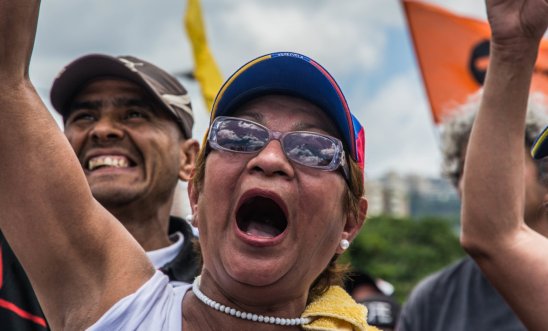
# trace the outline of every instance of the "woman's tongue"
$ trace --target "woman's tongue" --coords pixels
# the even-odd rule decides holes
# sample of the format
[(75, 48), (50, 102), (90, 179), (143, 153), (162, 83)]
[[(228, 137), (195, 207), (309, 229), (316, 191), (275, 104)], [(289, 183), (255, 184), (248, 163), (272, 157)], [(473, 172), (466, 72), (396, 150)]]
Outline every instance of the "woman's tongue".
[(251, 220), (248, 225), (245, 232), (249, 235), (254, 236), (266, 238), (274, 238), (281, 232), (272, 224), (272, 220), (266, 219), (262, 219), (261, 221)]
[(263, 238), (274, 238), (281, 234), (287, 226), (287, 222), (285, 214), (277, 203), (271, 199), (263, 197), (254, 197), (245, 202), (239, 209), (236, 216), (237, 224), (241, 231), (248, 235)]

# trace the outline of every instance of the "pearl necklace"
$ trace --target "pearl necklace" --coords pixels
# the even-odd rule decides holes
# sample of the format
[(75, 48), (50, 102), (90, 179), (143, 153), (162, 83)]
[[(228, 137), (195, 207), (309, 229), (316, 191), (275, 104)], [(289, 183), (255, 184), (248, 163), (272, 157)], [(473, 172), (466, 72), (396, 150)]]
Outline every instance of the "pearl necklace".
[(271, 324), (292, 326), (297, 325), (302, 325), (310, 323), (312, 319), (307, 317), (301, 318), (284, 318), (267, 316), (244, 312), (235, 309), (221, 304), (209, 298), (199, 289), (200, 285), (201, 276), (197, 276), (194, 281), (192, 287), (193, 292), (199, 300), (208, 306), (218, 311), (241, 319)]

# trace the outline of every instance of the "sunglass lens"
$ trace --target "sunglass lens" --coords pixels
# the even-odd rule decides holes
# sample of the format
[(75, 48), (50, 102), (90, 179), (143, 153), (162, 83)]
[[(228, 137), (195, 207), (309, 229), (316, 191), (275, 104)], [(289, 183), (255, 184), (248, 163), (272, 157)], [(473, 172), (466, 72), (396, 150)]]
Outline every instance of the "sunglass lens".
[(269, 135), (265, 129), (248, 121), (232, 119), (225, 119), (219, 126), (216, 138), (217, 138), (217, 144), (223, 148), (228, 150), (240, 152), (255, 152), (261, 150), (268, 141)]
[(298, 163), (308, 166), (322, 168), (326, 168), (330, 166), (336, 154), (337, 149), (335, 143), (327, 137), (311, 133), (297, 132), (286, 135), (284, 141), (284, 148), (289, 158)]

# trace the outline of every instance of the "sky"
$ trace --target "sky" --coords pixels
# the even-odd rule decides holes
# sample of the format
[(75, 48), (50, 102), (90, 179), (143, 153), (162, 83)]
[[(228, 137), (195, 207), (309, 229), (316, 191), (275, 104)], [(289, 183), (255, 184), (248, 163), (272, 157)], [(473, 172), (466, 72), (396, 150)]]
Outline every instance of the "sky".
[[(377, 178), (390, 171), (434, 177), (439, 177), (441, 159), (437, 135), (410, 40), (400, 0), (201, 0), (209, 45), (225, 78), (249, 60), (267, 53), (279, 51), (294, 51), (307, 55), (321, 64), (334, 76), (344, 93), (351, 109), (365, 127), (366, 137), (366, 177)], [(37, 35), (31, 66), (31, 78), (49, 109), (49, 89), (57, 73), (68, 63), (80, 56), (91, 53), (103, 53), (113, 55), (133, 55), (153, 63), (174, 74), (192, 70), (193, 62), (190, 45), (182, 24), (186, 0), (50, 0), (42, 2)], [(182, 78), (181, 81), (190, 93), (195, 115), (194, 136), (201, 142), (208, 123), (208, 115), (197, 82)], [(482, 0), (428, 0), (459, 14), (485, 20), (485, 8)]]

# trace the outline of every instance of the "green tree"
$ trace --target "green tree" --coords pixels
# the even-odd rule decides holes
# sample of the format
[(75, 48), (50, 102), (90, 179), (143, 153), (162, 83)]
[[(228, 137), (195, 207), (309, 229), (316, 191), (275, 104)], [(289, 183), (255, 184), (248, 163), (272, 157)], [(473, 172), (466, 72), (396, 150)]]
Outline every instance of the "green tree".
[(438, 218), (427, 218), (416, 220), (381, 216), (369, 218), (358, 236), (353, 242), (345, 258), (355, 269), (367, 272), (375, 277), (379, 277), (393, 284), (395, 288), (395, 297), (399, 302), (403, 302), (416, 283), (429, 274), (440, 269), (461, 257), (465, 254), (460, 246), (458, 237), (453, 230), (451, 223), (446, 220)]

